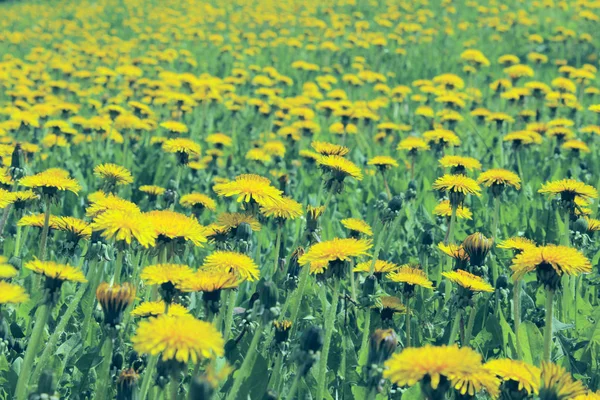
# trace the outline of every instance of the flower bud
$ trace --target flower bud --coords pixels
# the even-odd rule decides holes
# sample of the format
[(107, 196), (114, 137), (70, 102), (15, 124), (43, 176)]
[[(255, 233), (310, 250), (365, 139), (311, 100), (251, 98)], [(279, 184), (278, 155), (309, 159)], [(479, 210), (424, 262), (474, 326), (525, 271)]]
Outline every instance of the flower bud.
[(137, 399), (137, 383), (139, 376), (134, 369), (126, 369), (121, 372), (117, 380), (117, 393), (116, 400), (132, 400)]
[(304, 330), (300, 338), (300, 348), (305, 352), (316, 352), (320, 351), (323, 345), (324, 338), (323, 335), (323, 331), (320, 327), (316, 326), (312, 326)]
[(292, 326), (292, 322), (288, 320), (284, 320), (280, 321), (274, 321), (273, 324), (275, 328), (275, 339), (277, 343), (286, 342), (289, 338), (289, 333)]
[(485, 260), (493, 244), (493, 239), (489, 239), (485, 237), (482, 233), (477, 232), (468, 236), (463, 242), (462, 246), (465, 252), (469, 255), (470, 261), (471, 266), (482, 266), (485, 262)]
[(278, 298), (278, 289), (276, 285), (271, 281), (264, 281), (259, 289), (261, 302), (264, 307), (268, 309), (277, 306)]
[(122, 285), (116, 285), (112, 286), (105, 282), (103, 282), (98, 287), (96, 291), (96, 296), (100, 304), (104, 314), (104, 323), (112, 327), (117, 326), (122, 321), (123, 313), (128, 306), (134, 302), (136, 290), (129, 283), (125, 283)]
[(381, 364), (391, 357), (395, 350), (398, 344), (398, 339), (393, 329), (376, 329), (374, 333), (371, 336), (369, 349), (368, 364)]

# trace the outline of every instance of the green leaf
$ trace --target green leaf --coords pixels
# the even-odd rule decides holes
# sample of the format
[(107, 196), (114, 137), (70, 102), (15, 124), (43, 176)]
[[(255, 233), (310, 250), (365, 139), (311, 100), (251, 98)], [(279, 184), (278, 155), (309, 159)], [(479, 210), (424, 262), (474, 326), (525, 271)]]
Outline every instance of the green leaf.
[(523, 359), (527, 363), (535, 365), (539, 365), (541, 361), (543, 350), (543, 336), (535, 324), (530, 321), (525, 321), (520, 324), (518, 334), (519, 336)]

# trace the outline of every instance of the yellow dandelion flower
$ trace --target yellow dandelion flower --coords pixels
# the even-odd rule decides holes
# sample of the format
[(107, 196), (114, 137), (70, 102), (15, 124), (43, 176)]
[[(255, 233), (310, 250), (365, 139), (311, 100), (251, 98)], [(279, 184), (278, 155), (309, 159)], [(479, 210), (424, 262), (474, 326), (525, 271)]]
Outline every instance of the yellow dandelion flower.
[(63, 169), (52, 168), (34, 175), (25, 177), (20, 180), (19, 184), (25, 187), (39, 189), (45, 195), (55, 195), (59, 191), (70, 191), (76, 194), (80, 191), (81, 187), (77, 181), (69, 177), (69, 173)]
[(95, 218), (90, 227), (95, 231), (102, 231), (102, 236), (109, 239), (113, 239), (116, 241), (125, 241), (129, 246), (134, 238), (145, 248), (154, 246), (157, 235), (153, 225), (144, 214), (136, 211), (112, 210), (108, 210)]
[(11, 265), (4, 262), (4, 260), (0, 260), (0, 279), (10, 279), (18, 275), (18, 270)]
[(400, 141), (397, 147), (397, 150), (402, 150), (410, 152), (413, 152), (429, 150), (429, 147), (426, 141), (420, 138), (412, 136), (410, 136)]
[(493, 292), (494, 288), (490, 284), (486, 282), (480, 277), (463, 270), (455, 270), (457, 271), (443, 272), (442, 275), (447, 278), (454, 283), (455, 283), (466, 289), (470, 290), (474, 292)]
[(383, 377), (400, 386), (413, 386), (427, 379), (432, 389), (436, 390), (443, 378), (451, 381), (455, 376), (467, 374), (481, 369), (481, 356), (469, 347), (460, 348), (456, 345), (448, 346), (433, 346), (429, 344), (419, 348), (406, 347), (402, 352), (395, 354), (386, 362)]
[(446, 245), (442, 242), (438, 243), (438, 248), (445, 254), (459, 261), (469, 261), (469, 256), (464, 249), (462, 245), (450, 244)]
[[(17, 222), (17, 226), (30, 226), (34, 227), (43, 228), (44, 226), (45, 214), (34, 214), (32, 215), (25, 215)], [(52, 229), (56, 229), (58, 226), (58, 217), (50, 214), (49, 223), (49, 227)]]
[(95, 217), (108, 210), (119, 210), (129, 212), (131, 213), (140, 212), (139, 208), (136, 204), (112, 194), (106, 194), (100, 191), (89, 195), (88, 198), (91, 204), (86, 209), (86, 217)]
[[(374, 268), (374, 273), (380, 274), (393, 272), (401, 268), (396, 264), (383, 260), (376, 260)], [(372, 263), (372, 261), (366, 261), (357, 264), (353, 270), (353, 272), (370, 272)]]
[(537, 367), (518, 360), (504, 359), (489, 360), (484, 367), (505, 382), (515, 382), (519, 391), (525, 390), (528, 395), (538, 394), (539, 390), (541, 375), (541, 370)]
[(468, 194), (473, 194), (477, 196), (481, 196), (481, 190), (476, 181), (470, 178), (463, 175), (454, 175), (446, 174), (436, 180), (432, 186), (434, 190), (435, 189), (440, 191), (453, 192), (461, 193), (465, 195)]
[(369, 240), (349, 238), (344, 239), (338, 238), (314, 244), (306, 253), (299, 258), (299, 264), (304, 265), (311, 264), (315, 262), (326, 262), (328, 263), (342, 261), (347, 261), (352, 258), (367, 255), (367, 251), (372, 247), (372, 243)]
[(186, 281), (180, 284), (179, 288), (185, 292), (214, 292), (220, 290), (237, 288), (241, 282), (240, 278), (236, 274), (217, 270), (203, 270), (201, 269), (194, 273), (193, 277)]
[(272, 217), (282, 219), (295, 219), (303, 215), (302, 205), (294, 200), (288, 197), (282, 197), (278, 202), (274, 203), (269, 203), (260, 206), (260, 211), (264, 216), (268, 217)]
[(101, 178), (114, 185), (125, 185), (133, 183), (133, 178), (130, 171), (125, 167), (110, 163), (106, 163), (96, 166), (94, 169), (94, 175)]
[(260, 205), (264, 205), (279, 202), (282, 196), (282, 192), (278, 189), (272, 186), (268, 179), (258, 175), (252, 174), (238, 175), (233, 181), (215, 184), (212, 189), (220, 196), (230, 197), (237, 196), (237, 202), (250, 202), (254, 201)]
[(153, 228), (158, 241), (169, 241), (173, 240), (190, 241), (196, 246), (200, 246), (207, 241), (206, 234), (206, 230), (195, 218), (187, 216), (183, 214), (167, 210), (156, 210), (143, 214), (147, 219)]
[(141, 354), (157, 355), (162, 354), (162, 361), (176, 360), (182, 363), (192, 362), (197, 363), (203, 359), (209, 359), (224, 356), (224, 340), (213, 324), (198, 320), (190, 315), (177, 316), (161, 315), (154, 318), (142, 321), (139, 325), (132, 340), (134, 350)]
[(565, 201), (572, 201), (576, 198), (581, 198), (586, 200), (598, 198), (598, 191), (593, 187), (582, 182), (577, 181), (573, 179), (562, 179), (564, 180), (553, 181), (545, 183), (537, 192), (549, 195), (561, 195), (561, 199)]
[(480, 174), (477, 179), (477, 183), (489, 188), (489, 187), (494, 188), (498, 187), (511, 186), (516, 189), (520, 189), (521, 185), (520, 186), (521, 180), (518, 175), (511, 171), (503, 169), (490, 169)]
[[(520, 280), (526, 273), (535, 271), (541, 279), (551, 285), (557, 283), (554, 277), (558, 277), (558, 282), (563, 274), (572, 275), (576, 275), (589, 273), (593, 270), (590, 261), (577, 249), (565, 246), (547, 245), (548, 246), (530, 247), (525, 249), (512, 260), (513, 281)], [(550, 272), (552, 276), (547, 276)], [(550, 280), (555, 282), (548, 282)]]
[(215, 271), (225, 273), (233, 273), (241, 279), (244, 280), (254, 281), (258, 279), (260, 274), (258, 267), (250, 257), (242, 253), (230, 251), (216, 251), (206, 257), (203, 264), (200, 269), (207, 271)]
[(29, 296), (24, 288), (15, 284), (8, 283), (0, 280), (0, 304), (15, 304), (25, 302), (29, 300)]
[(423, 133), (423, 138), (426, 142), (430, 144), (432, 143), (440, 145), (449, 146), (460, 146), (461, 142), (460, 138), (453, 132), (449, 130), (440, 129), (433, 130), (427, 131)]
[(573, 150), (571, 151), (579, 152), (590, 153), (591, 151), (585, 142), (581, 141), (582, 140), (571, 139), (563, 143), (561, 147), (564, 149)]
[[(432, 213), (435, 215), (446, 217), (451, 217), (452, 213), (452, 208), (449, 200), (444, 200), (437, 204)], [(462, 204), (457, 207), (456, 214), (457, 218), (462, 219), (466, 219), (471, 220), (473, 215), (470, 209)]]
[(154, 185), (143, 185), (139, 187), (139, 190), (143, 192), (148, 194), (150, 196), (157, 197), (162, 195), (165, 193), (166, 189), (162, 187)]
[(69, 281), (83, 283), (87, 282), (86, 278), (81, 269), (68, 265), (61, 264), (51, 261), (34, 260), (25, 264), (24, 267), (31, 270), (36, 273), (51, 279), (61, 281)]
[(471, 157), (457, 156), (450, 155), (446, 155), (438, 161), (445, 168), (452, 168), (459, 171), (470, 170), (468, 171), (476, 170), (480, 170), (482, 167), (481, 163), (476, 159)]
[(233, 143), (233, 142), (232, 138), (222, 133), (213, 133), (215, 134), (208, 135), (205, 139), (206, 142), (210, 144), (216, 145), (218, 147), (231, 147)]
[(330, 143), (326, 142), (313, 141), (310, 146), (319, 154), (324, 155), (328, 155), (345, 156), (349, 152), (349, 148), (343, 146)]
[(257, 232), (261, 230), (261, 224), (256, 218), (251, 215), (243, 213), (222, 213), (217, 216), (216, 224), (223, 227), (226, 230), (234, 230), (238, 228), (242, 223), (248, 224), (252, 230), (252, 231)]
[(176, 287), (184, 284), (192, 278), (194, 271), (189, 266), (181, 264), (156, 264), (145, 267), (142, 271), (140, 277), (148, 285), (161, 285), (169, 283)]
[(214, 211), (216, 210), (216, 202), (208, 196), (204, 194), (200, 193), (192, 193), (181, 196), (180, 203), (183, 207), (190, 208), (199, 208), (203, 209), (204, 208)]
[(417, 285), (429, 289), (433, 289), (433, 282), (429, 280), (427, 276), (423, 270), (407, 264), (400, 267), (398, 270), (388, 274), (387, 278), (394, 282), (399, 283), (403, 283), (414, 286)]
[[(144, 302), (139, 305), (130, 312), (131, 316), (136, 317), (143, 317), (141, 318), (153, 317), (164, 314), (165, 310), (165, 303), (162, 299), (161, 301)], [(176, 303), (171, 303), (168, 309), (167, 314), (173, 316), (180, 316), (185, 315), (190, 313), (185, 307), (181, 305)]]
[(317, 163), (326, 171), (331, 172), (340, 177), (340, 178), (344, 177), (349, 176), (359, 181), (363, 179), (363, 176), (360, 168), (350, 161), (340, 156), (332, 155), (328, 156), (322, 156), (317, 159)]
[(193, 141), (189, 139), (183, 138), (175, 138), (173, 139), (168, 139), (162, 144), (162, 148), (164, 152), (177, 154), (182, 164), (187, 164), (190, 155), (199, 155), (201, 151), (201, 146)]
[(550, 398), (558, 400), (567, 400), (572, 399), (578, 396), (586, 394), (586, 390), (583, 384), (579, 381), (574, 380), (569, 372), (567, 372), (565, 368), (550, 362), (543, 361), (541, 367), (541, 377), (540, 398), (545, 399)]
[(368, 161), (367, 164), (375, 166), (381, 170), (384, 170), (399, 166), (398, 162), (393, 158), (389, 156), (375, 156)]
[(89, 223), (80, 219), (74, 217), (70, 217), (57, 217), (55, 225), (57, 229), (61, 231), (66, 232), (74, 237), (82, 239), (89, 239), (92, 233), (92, 229)]
[(340, 221), (343, 226), (353, 232), (358, 232), (356, 233), (362, 234), (369, 237), (374, 236), (371, 227), (367, 223), (362, 220), (353, 218), (348, 218)]
[(529, 248), (538, 246), (533, 240), (522, 237), (511, 237), (500, 242), (497, 246), (499, 248), (512, 250), (520, 252)]
[(162, 122), (159, 126), (163, 128), (172, 133), (177, 133), (181, 134), (189, 132), (188, 131), (188, 127), (184, 124), (180, 122), (174, 121), (164, 121), (166, 122)]

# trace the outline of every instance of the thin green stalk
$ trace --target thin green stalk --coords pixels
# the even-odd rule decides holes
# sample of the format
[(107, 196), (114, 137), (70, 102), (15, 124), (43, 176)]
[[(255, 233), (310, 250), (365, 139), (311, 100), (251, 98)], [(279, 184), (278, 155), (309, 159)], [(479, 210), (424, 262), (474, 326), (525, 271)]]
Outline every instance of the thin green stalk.
[(448, 345), (450, 345), (454, 344), (458, 331), (460, 323), (462, 316), (462, 309), (459, 309), (457, 312), (453, 323), (448, 341)]
[(4, 229), (8, 220), (9, 215), (12, 208), (12, 204), (10, 204), (6, 207), (5, 208), (2, 217), (2, 218), (0, 221), (0, 235), (3, 235)]
[(465, 333), (465, 340), (463, 345), (465, 346), (469, 346), (475, 321), (475, 319), (477, 312), (477, 306), (472, 304), (469, 317)]
[(272, 274), (272, 276), (270, 277), (274, 278), (276, 273), (277, 273), (279, 264), (279, 255), (281, 246), (282, 234), (282, 229), (283, 227), (281, 223), (277, 224), (276, 238), (275, 247), (274, 266)]
[(405, 347), (410, 347), (411, 345), (411, 320), (410, 315), (411, 311), (410, 306), (410, 299), (409, 297), (406, 301), (405, 325), (406, 341)]
[(148, 393), (152, 380), (155, 368), (158, 361), (158, 355), (153, 355), (150, 359), (148, 364), (144, 372), (144, 377), (141, 384), (140, 389), (140, 395), (139, 400), (146, 400)]
[(517, 352), (516, 359), (520, 360), (522, 352), (521, 347), (519, 333), (520, 324), (521, 316), (520, 293), (521, 287), (521, 281), (517, 280), (514, 284), (513, 289), (513, 307), (514, 329), (516, 337), (516, 346)]
[(566, 246), (570, 246), (570, 211), (568, 210), (567, 209), (564, 215), (564, 223), (563, 230), (564, 228), (563, 235), (563, 244)]
[(370, 333), (371, 311), (369, 307), (365, 311), (362, 339), (361, 343), (361, 347), (359, 353), (359, 358), (358, 362), (359, 368), (366, 365), (367, 360), (368, 356), (369, 344)]
[(497, 239), (500, 210), (500, 201), (499, 196), (494, 196), (494, 209), (492, 226), (492, 230), (491, 235), (492, 239)]
[(554, 291), (546, 289), (546, 304), (544, 336), (543, 360), (549, 362), (551, 357), (552, 337), (553, 308)]
[[(85, 295), (86, 299), (85, 303), (93, 302), (93, 298), (95, 297), (95, 291), (101, 278), (103, 268), (97, 262), (93, 262), (88, 266), (92, 270), (87, 274), (91, 276), (88, 279), (88, 284), (87, 288), (88, 290)], [(83, 324), (81, 330), (82, 335), (82, 339), (86, 343), (92, 318), (93, 308), (90, 310), (84, 310), (85, 315)]]
[(448, 243), (454, 243), (454, 226), (456, 222), (457, 207), (458, 206), (452, 205), (452, 211), (450, 220), (450, 224), (448, 230), (448, 234), (445, 241), (445, 244), (448, 245)]
[(291, 320), (292, 324), (290, 335), (290, 337), (293, 337), (293, 333), (295, 332), (297, 324), (297, 319), (302, 302), (305, 290), (308, 281), (310, 269), (308, 266), (303, 268), (300, 275), (298, 287), (294, 295), (292, 306)]
[(241, 386), (248, 376), (249, 376), (255, 362), (257, 350), (264, 328), (264, 324), (260, 323), (255, 332), (243, 362), (240, 368), (234, 378), (234, 381), (226, 400), (234, 400), (238, 396)]
[(50, 197), (47, 197), (45, 203), (45, 209), (44, 224), (40, 240), (39, 256), (37, 257), (44, 262), (46, 255), (46, 249), (47, 241), (49, 230), (50, 210), (51, 202)]
[(32, 331), (21, 367), (15, 391), (15, 396), (16, 400), (25, 400), (27, 397), (27, 386), (30, 378), (34, 360), (43, 335), (44, 330), (51, 313), (51, 308), (50, 304), (41, 304), (38, 309), (35, 323)]
[(275, 366), (274, 364), (273, 372), (271, 376), (269, 388), (279, 393), (279, 388), (282, 374), (283, 364), (283, 360), (284, 356), (282, 352), (277, 352), (276, 357)]
[(20, 246), (22, 237), (22, 233), (23, 227), (21, 226), (17, 225), (16, 230), (16, 235), (14, 247), (14, 251), (13, 255), (15, 259), (18, 259), (20, 255)]
[(290, 400), (294, 399), (297, 391), (300, 380), (300, 374), (297, 373), (295, 377), (291, 388), (287, 397), (288, 400)]
[(524, 177), (521, 158), (521, 152), (519, 148), (516, 152), (517, 165), (519, 176), (521, 180), (523, 187), (525, 182)]
[(316, 400), (323, 400), (326, 387), (327, 364), (330, 346), (334, 328), (338, 302), (339, 300), (340, 280), (335, 278), (334, 289), (332, 296), (332, 300), (328, 314), (325, 320), (325, 334), (324, 343), (320, 358), (317, 379), (317, 391)]
[(123, 255), (125, 250), (119, 250), (118, 252), (117, 250), (117, 255), (115, 263), (115, 268), (113, 278), (114, 282), (116, 285), (120, 284), (120, 280), (122, 272), (123, 259)]
[(235, 306), (237, 295), (237, 291), (231, 290), (229, 293), (226, 315), (225, 319), (224, 334), (224, 338), (226, 342), (228, 340), (232, 330), (233, 320), (233, 313)]
[(105, 336), (101, 352), (102, 356), (102, 364), (99, 366), (95, 389), (96, 393), (96, 400), (104, 400), (110, 398), (109, 394), (112, 384), (110, 377), (110, 369), (114, 344), (114, 341), (111, 334), (107, 333)]
[(172, 376), (170, 384), (170, 400), (177, 400), (178, 396), (179, 386), (179, 382), (177, 378), (178, 377)]
[(72, 316), (77, 309), (84, 294), (87, 288), (88, 284), (81, 284), (73, 299), (69, 303), (69, 305), (56, 328), (46, 343), (42, 354), (37, 363), (33, 373), (31, 381), (37, 382), (41, 373), (43, 368), (47, 366), (48, 359), (54, 352), (57, 343), (62, 333), (65, 329)]

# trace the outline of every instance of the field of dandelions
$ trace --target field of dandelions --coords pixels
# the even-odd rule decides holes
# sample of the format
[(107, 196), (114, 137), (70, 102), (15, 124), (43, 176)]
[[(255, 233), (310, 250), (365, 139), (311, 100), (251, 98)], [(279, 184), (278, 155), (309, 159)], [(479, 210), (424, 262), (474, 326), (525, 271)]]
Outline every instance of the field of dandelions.
[(117, 400), (287, 400), (600, 399), (600, 263), (598, 190), (600, 186), (600, 2), (593, 0), (330, 0), (247, 1), (175, 0), (0, 1), (0, 400), (72, 399)]

